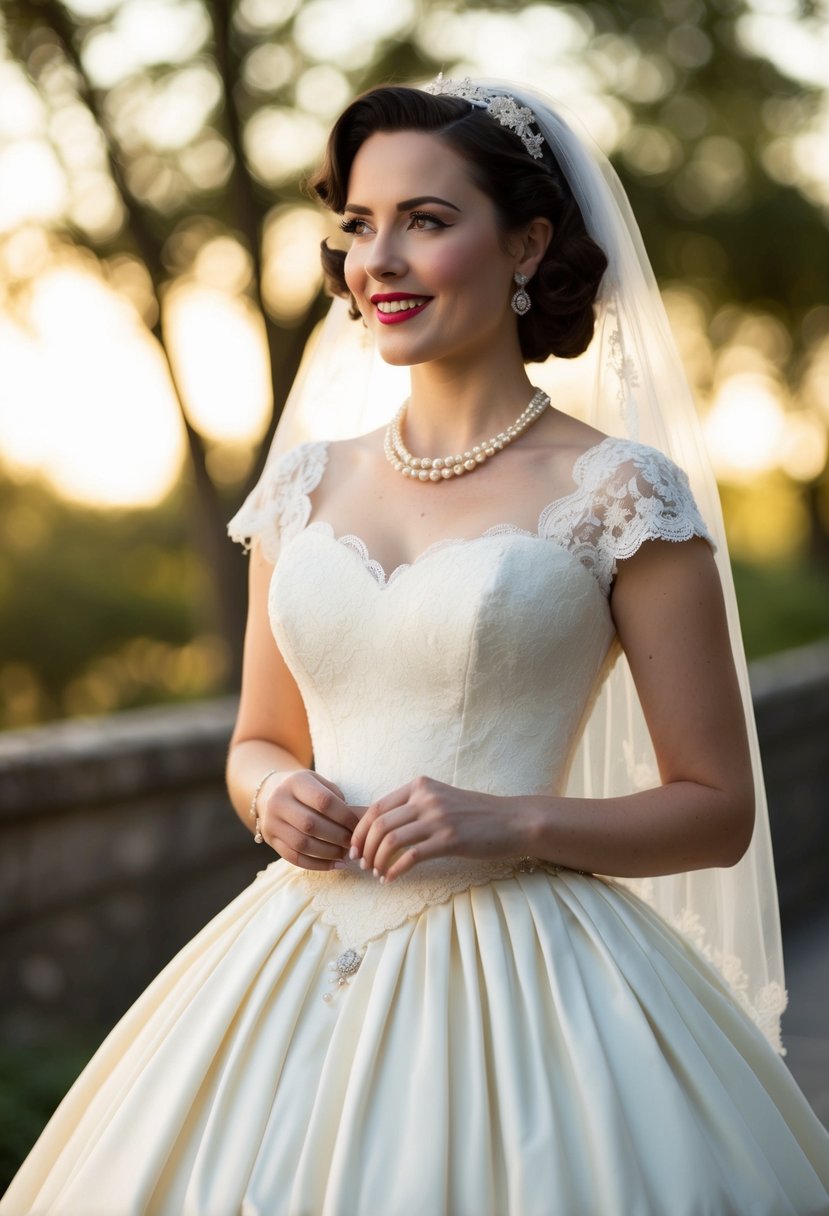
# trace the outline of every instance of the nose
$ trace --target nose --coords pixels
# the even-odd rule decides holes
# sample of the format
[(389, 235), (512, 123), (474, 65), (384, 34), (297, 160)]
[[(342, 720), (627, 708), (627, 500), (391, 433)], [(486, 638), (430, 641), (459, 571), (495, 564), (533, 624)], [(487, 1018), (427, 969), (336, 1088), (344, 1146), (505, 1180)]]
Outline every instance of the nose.
[(385, 233), (378, 231), (371, 243), (370, 249), (365, 264), (365, 269), (369, 276), (378, 282), (401, 277), (408, 267), (397, 234), (392, 230)]

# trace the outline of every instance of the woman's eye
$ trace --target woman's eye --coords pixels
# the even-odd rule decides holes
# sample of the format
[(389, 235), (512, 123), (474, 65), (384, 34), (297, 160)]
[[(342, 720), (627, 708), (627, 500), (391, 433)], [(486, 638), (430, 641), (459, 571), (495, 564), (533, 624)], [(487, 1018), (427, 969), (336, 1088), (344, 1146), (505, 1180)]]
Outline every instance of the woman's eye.
[(365, 230), (365, 221), (356, 217), (349, 219), (345, 219), (340, 222), (340, 227), (343, 232), (356, 235), (362, 235)]
[(411, 227), (420, 230), (425, 230), (434, 225), (440, 228), (444, 228), (449, 226), (432, 213), (418, 212), (414, 212), (410, 214)]
[[(450, 226), (433, 214), (424, 212), (412, 212), (409, 216), (409, 229), (419, 231), (427, 231), (434, 228), (445, 228)], [(340, 227), (343, 232), (357, 236), (366, 235), (370, 230), (366, 220), (357, 217), (340, 220)]]

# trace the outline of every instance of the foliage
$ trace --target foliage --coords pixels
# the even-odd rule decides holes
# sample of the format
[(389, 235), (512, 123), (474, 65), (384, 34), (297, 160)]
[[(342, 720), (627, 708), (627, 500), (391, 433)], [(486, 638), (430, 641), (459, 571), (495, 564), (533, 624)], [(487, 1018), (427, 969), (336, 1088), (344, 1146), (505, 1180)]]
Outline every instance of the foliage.
[(0, 483), (0, 635), (4, 641), (0, 658), (0, 726), (15, 727), (74, 713), (95, 713), (209, 694), (222, 688), (229, 660), (218, 631), (205, 568), (184, 526), (179, 493), (161, 507), (148, 511), (103, 512), (66, 503), (41, 486), (6, 483)]
[(50, 1116), (92, 1054), (93, 1044), (74, 1040), (48, 1041), (36, 1047), (5, 1047), (0, 1050), (0, 1195), (4, 1191)]
[(816, 565), (786, 563), (771, 565), (762, 565), (734, 561), (733, 570), (744, 643), (748, 659), (755, 659), (789, 648), (803, 645), (829, 637), (829, 572)]

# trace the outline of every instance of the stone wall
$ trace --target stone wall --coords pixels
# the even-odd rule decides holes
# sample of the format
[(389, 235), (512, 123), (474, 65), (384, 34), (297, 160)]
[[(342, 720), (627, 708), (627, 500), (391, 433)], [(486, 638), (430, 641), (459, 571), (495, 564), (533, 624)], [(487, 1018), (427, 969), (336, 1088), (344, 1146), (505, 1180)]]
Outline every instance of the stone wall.
[[(205, 922), (247, 884), (272, 854), (256, 847), (230, 807), (224, 787), (224, 762), (235, 709), (233, 699), (195, 705), (135, 712), (98, 720), (75, 721), (0, 736), (0, 1029), (6, 1042), (36, 1042), (60, 1034), (93, 1032), (111, 1025), (156, 973)], [(829, 887), (829, 644), (775, 657), (752, 668), (752, 682), (772, 816), (783, 914), (790, 920), (809, 911)]]
[(95, 721), (74, 721), (0, 736), (0, 987), (3, 996), (0, 1029), (10, 1041), (34, 1040), (74, 1028), (108, 1027), (186, 940), (252, 879), (265, 858), (231, 809), (224, 786), (224, 763), (236, 705), (230, 700), (181, 707), (126, 713)]
[(825, 905), (829, 897), (829, 642), (784, 653), (751, 665), (750, 675), (769, 806), (782, 918), (787, 925), (814, 912), (818, 904)]

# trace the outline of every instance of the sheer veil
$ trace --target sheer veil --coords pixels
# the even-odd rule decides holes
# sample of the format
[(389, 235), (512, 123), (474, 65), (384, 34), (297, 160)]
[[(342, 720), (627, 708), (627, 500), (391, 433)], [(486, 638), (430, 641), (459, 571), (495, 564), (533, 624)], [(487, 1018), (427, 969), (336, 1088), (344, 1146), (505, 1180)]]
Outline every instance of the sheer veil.
[[(481, 80), (474, 82), (532, 109), (537, 127), (565, 174), (591, 234), (610, 260), (597, 303), (597, 326), (590, 350), (590, 380), (580, 416), (604, 432), (654, 445), (686, 470), (699, 507), (714, 540), (750, 740), (756, 792), (756, 820), (752, 844), (737, 866), (623, 882), (685, 936), (719, 968), (739, 1001), (781, 1053), (780, 1017), (786, 1005), (779, 917), (767, 811), (757, 739), (719, 498), (691, 394), (640, 234), (623, 188), (610, 164), (573, 117), (551, 99), (524, 86), (503, 81)], [(348, 318), (346, 302), (336, 299), (305, 355), (278, 428), (263, 478), (268, 478), (270, 461), (299, 442), (356, 435), (387, 422), (408, 392), (408, 369), (387, 367), (375, 356), (364, 327)], [(594, 797), (614, 796), (659, 785), (655, 756), (628, 664), (620, 653), (594, 705), (572, 766), (567, 794)], [(555, 364), (544, 387), (555, 394)]]

